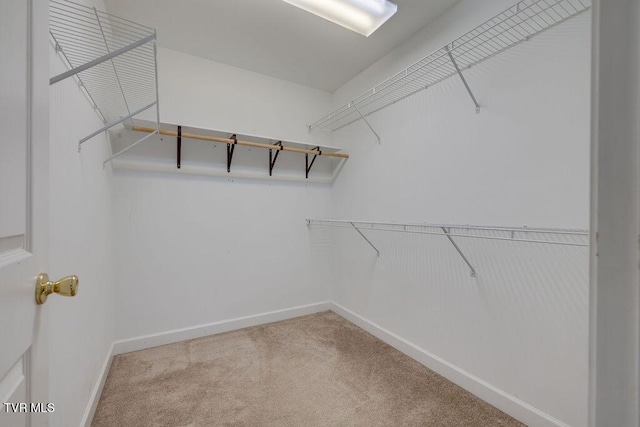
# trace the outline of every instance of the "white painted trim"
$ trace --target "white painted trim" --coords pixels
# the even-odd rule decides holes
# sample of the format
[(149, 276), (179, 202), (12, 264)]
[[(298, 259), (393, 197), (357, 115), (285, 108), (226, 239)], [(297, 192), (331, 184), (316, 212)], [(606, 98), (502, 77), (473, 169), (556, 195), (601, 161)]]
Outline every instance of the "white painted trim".
[(589, 426), (640, 426), (640, 252), (638, 244), (640, 236), (640, 126), (638, 120), (640, 112), (640, 3), (636, 0), (612, 1), (594, 0), (592, 25), (591, 146), (591, 224), (589, 340)]
[(116, 355), (178, 342), (240, 329), (279, 321), (330, 310), (331, 306), (331, 302), (321, 302), (280, 310), (243, 317), (202, 325), (131, 338), (114, 342), (113, 354)]
[(277, 181), (332, 185), (347, 159), (342, 159), (338, 166), (332, 174), (322, 177), (311, 177), (306, 180), (304, 176), (284, 175), (274, 174), (272, 177), (268, 176), (268, 171), (253, 172), (247, 171), (233, 171), (229, 172), (221, 169), (215, 169), (205, 166), (193, 165), (182, 163), (181, 168), (177, 169), (175, 163), (161, 163), (141, 160), (123, 159), (112, 160), (113, 169), (118, 170), (147, 172), (158, 173), (167, 173), (183, 175), (192, 175), (218, 177), (233, 179), (251, 179), (267, 181)]
[(113, 359), (114, 353), (114, 345), (113, 342), (107, 354), (101, 370), (99, 376), (98, 380), (91, 393), (87, 407), (81, 421), (80, 426), (90, 427), (98, 405)]
[(32, 253), (27, 251), (24, 249), (18, 249), (6, 252), (0, 255), (0, 268), (4, 268), (4, 267), (22, 262), (32, 257), (33, 255)]
[(481, 399), (529, 426), (541, 426), (568, 427), (568, 425), (473, 375), (401, 337), (358, 315), (333, 301), (330, 305), (332, 311), (365, 330), (413, 359), (475, 395)]

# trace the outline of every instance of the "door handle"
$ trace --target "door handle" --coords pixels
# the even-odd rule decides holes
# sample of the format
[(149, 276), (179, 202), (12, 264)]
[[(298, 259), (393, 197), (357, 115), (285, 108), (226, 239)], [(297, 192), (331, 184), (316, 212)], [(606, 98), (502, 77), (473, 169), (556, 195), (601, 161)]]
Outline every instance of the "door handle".
[(60, 295), (72, 297), (77, 294), (79, 283), (78, 277), (74, 275), (66, 277), (58, 281), (54, 282), (49, 280), (49, 276), (45, 273), (41, 273), (38, 277), (36, 283), (36, 288), (35, 293), (36, 303), (40, 305), (46, 302), (48, 295), (55, 293)]

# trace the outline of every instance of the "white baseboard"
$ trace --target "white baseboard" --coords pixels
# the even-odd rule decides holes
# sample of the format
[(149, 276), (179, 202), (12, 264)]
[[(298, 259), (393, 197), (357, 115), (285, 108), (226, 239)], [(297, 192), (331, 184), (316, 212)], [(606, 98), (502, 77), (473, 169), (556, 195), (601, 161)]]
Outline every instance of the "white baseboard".
[(159, 333), (136, 337), (129, 339), (114, 342), (114, 355), (121, 354), (202, 337), (240, 329), (253, 326), (289, 319), (305, 315), (326, 311), (331, 309), (331, 304), (329, 301), (301, 306), (233, 319), (202, 325)]
[(114, 352), (114, 345), (113, 342), (108, 352), (100, 372), (98, 381), (91, 392), (88, 404), (82, 419), (80, 426), (86, 427), (90, 427), (107, 378), (113, 360)]
[(360, 316), (340, 305), (332, 302), (330, 309), (334, 312), (385, 342), (423, 365), (439, 374), (497, 408), (529, 426), (552, 427), (568, 427), (568, 425), (486, 382), (399, 336)]

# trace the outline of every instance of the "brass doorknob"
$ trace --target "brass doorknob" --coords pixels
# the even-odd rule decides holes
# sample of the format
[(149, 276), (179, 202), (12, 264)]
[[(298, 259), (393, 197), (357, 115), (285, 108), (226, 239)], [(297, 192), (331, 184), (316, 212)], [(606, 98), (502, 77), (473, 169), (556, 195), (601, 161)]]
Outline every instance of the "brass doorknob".
[(51, 293), (56, 293), (60, 295), (72, 297), (75, 296), (78, 290), (79, 280), (77, 276), (68, 276), (56, 282), (49, 281), (49, 277), (46, 273), (42, 273), (37, 277), (35, 295), (37, 304), (44, 304)]

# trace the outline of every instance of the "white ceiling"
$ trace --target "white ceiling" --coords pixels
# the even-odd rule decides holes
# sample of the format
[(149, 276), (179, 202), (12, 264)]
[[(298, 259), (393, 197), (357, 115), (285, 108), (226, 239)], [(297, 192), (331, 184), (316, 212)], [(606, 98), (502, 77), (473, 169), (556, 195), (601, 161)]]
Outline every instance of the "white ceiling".
[(399, 12), (368, 38), (325, 20), (280, 0), (104, 0), (108, 12), (158, 29), (158, 42), (161, 46), (237, 67), (312, 87), (333, 92), (452, 6), (461, 0), (396, 0)]

